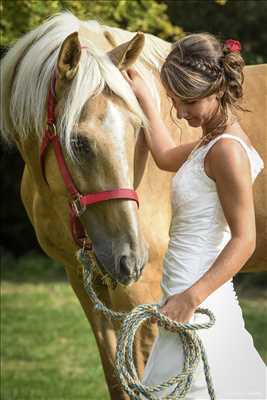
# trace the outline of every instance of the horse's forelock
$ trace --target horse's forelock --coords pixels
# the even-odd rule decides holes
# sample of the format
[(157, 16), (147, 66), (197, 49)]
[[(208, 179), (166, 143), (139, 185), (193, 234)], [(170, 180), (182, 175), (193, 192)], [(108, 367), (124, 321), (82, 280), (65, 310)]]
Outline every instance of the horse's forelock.
[[(4, 58), (2, 65), (2, 93), (3, 99), (10, 99), (10, 103), (5, 100), (7, 104), (3, 111), (3, 136), (12, 138), (14, 134), (25, 137), (34, 131), (41, 139), (46, 121), (46, 110), (47, 95), (52, 75), (55, 69), (60, 48), (63, 41), (71, 32), (78, 31), (80, 26), (94, 28), (96, 32), (102, 27), (94, 21), (92, 23), (80, 21), (70, 13), (64, 12), (49, 19), (42, 25), (20, 39)], [(104, 51), (95, 47), (93, 42), (89, 40), (86, 44), (87, 48), (83, 50), (78, 72), (71, 84), (69, 95), (65, 103), (63, 112), (57, 123), (62, 142), (66, 145), (67, 152), (71, 155), (71, 135), (74, 125), (78, 122), (81, 111), (84, 105), (89, 98), (102, 92), (105, 86), (109, 87), (115, 94), (124, 100), (128, 108), (141, 123), (145, 124), (146, 120), (132, 91), (120, 72), (112, 63)], [(141, 63), (137, 63), (135, 67), (150, 80), (153, 87), (153, 77), (144, 67)]]

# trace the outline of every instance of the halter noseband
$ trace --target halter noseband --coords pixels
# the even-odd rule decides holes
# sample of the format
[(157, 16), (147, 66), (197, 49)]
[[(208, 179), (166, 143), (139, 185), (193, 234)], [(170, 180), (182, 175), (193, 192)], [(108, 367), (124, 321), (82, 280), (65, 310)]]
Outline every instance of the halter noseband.
[(139, 203), (137, 194), (133, 189), (122, 188), (92, 193), (88, 193), (84, 195), (79, 192), (74, 183), (72, 177), (65, 161), (60, 141), (56, 130), (55, 107), (55, 94), (56, 75), (54, 74), (48, 93), (47, 126), (42, 141), (40, 151), (40, 161), (43, 178), (46, 182), (45, 171), (45, 155), (49, 144), (52, 143), (57, 161), (59, 169), (65, 185), (72, 199), (69, 204), (70, 208), (70, 224), (73, 238), (76, 244), (80, 247), (86, 247), (87, 250), (92, 250), (92, 242), (88, 236), (79, 218), (86, 210), (89, 205), (94, 204), (108, 200), (119, 199), (135, 200), (139, 209)]

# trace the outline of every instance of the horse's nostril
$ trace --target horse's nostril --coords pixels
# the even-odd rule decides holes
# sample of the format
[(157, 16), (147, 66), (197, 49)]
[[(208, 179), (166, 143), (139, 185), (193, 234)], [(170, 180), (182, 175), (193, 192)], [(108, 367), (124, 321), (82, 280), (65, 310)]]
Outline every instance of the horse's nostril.
[(131, 271), (131, 269), (127, 262), (127, 256), (122, 256), (120, 259), (120, 270), (121, 274), (126, 275), (130, 275)]

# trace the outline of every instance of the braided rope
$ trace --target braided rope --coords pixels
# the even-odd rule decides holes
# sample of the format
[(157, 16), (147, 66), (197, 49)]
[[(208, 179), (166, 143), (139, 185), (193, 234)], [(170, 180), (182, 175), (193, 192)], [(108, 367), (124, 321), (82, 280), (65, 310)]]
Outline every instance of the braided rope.
[[(84, 286), (87, 293), (94, 305), (96, 310), (101, 311), (107, 318), (111, 318), (122, 321), (122, 325), (119, 332), (115, 364), (115, 368), (116, 374), (125, 392), (130, 396), (131, 400), (139, 400), (142, 398), (149, 400), (159, 400), (153, 394), (168, 388), (173, 385), (175, 386), (171, 394), (161, 400), (165, 400), (184, 399), (190, 389), (195, 371), (202, 357), (208, 391), (211, 399), (215, 400), (215, 394), (206, 353), (203, 344), (201, 340), (195, 331), (199, 329), (207, 329), (213, 326), (215, 322), (215, 318), (213, 314), (210, 310), (203, 308), (198, 308), (194, 313), (206, 314), (209, 318), (209, 322), (192, 324), (188, 323), (179, 323), (170, 319), (159, 312), (160, 304), (141, 304), (128, 313), (124, 312), (116, 312), (109, 309), (100, 301), (96, 295), (92, 286), (93, 272), (96, 268), (95, 261), (92, 255), (83, 250), (78, 250), (77, 257), (83, 267)], [(172, 332), (178, 333), (181, 339), (184, 350), (185, 358), (182, 372), (175, 376), (160, 384), (149, 386), (142, 384), (139, 378), (134, 364), (133, 351), (133, 343), (136, 332), (140, 325), (152, 317), (157, 319), (162, 327)]]

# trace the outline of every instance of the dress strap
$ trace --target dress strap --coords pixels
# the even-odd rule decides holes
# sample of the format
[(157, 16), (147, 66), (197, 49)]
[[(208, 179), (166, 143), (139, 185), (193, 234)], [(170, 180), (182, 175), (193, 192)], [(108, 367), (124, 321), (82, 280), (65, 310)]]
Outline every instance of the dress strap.
[(215, 137), (215, 138), (208, 143), (208, 146), (211, 142), (212, 144), (211, 146), (219, 140), (219, 139), (224, 138), (231, 138), (238, 141), (243, 147), (245, 150), (250, 149), (248, 150), (253, 151), (254, 149), (244, 141), (244, 140), (237, 136), (226, 133), (224, 133), (220, 135)]
[(257, 151), (251, 146), (247, 144), (244, 140), (237, 136), (226, 133), (217, 136), (212, 140), (205, 146), (204, 157), (204, 159), (209, 150), (216, 142), (222, 138), (230, 138), (235, 140), (239, 142), (242, 146), (246, 152), (250, 162), (251, 170), (253, 179), (257, 176), (260, 171), (264, 168), (264, 163), (262, 159), (259, 155)]

